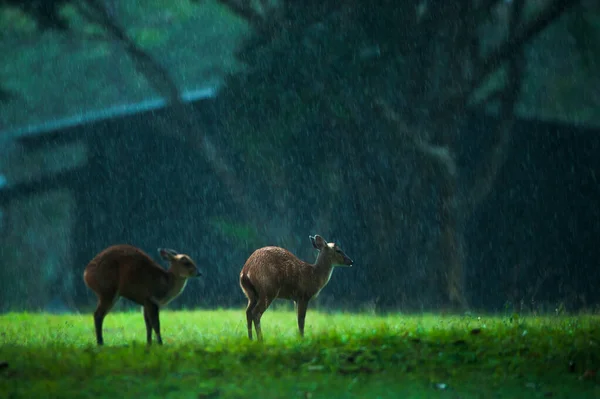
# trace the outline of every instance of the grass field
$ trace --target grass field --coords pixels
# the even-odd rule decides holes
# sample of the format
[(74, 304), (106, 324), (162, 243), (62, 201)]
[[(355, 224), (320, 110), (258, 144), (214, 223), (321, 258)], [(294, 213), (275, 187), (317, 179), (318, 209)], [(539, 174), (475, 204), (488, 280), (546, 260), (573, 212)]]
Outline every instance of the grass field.
[(600, 316), (520, 317), (409, 315), (380, 316), (308, 311), (305, 339), (297, 337), (294, 313), (281, 310), (269, 310), (263, 318), (264, 343), (247, 341), (243, 310), (185, 311), (164, 311), (160, 314), (164, 346), (145, 346), (145, 328), (141, 312), (110, 313), (105, 320), (105, 347), (96, 348), (91, 315), (5, 314), (0, 319), (0, 398), (101, 397), (126, 398), (433, 398), (600, 398), (600, 378), (594, 374), (600, 366)]

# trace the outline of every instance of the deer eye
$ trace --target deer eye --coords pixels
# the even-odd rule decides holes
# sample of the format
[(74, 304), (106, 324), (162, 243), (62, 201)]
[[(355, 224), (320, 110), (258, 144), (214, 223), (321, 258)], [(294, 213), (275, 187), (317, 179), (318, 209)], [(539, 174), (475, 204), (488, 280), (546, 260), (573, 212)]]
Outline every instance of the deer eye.
[(339, 253), (343, 252), (339, 249), (334, 250), (338, 253)]

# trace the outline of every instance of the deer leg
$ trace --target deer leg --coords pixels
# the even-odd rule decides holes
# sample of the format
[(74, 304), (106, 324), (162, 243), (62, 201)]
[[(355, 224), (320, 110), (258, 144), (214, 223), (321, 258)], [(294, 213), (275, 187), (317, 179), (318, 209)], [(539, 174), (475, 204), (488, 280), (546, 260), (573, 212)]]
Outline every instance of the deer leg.
[(251, 341), (252, 339), (252, 332), (253, 314), (253, 310), (259, 301), (254, 297), (249, 297), (248, 304), (246, 311), (247, 326), (248, 332), (248, 337)]
[(152, 342), (152, 324), (150, 318), (148, 314), (147, 307), (143, 306), (143, 312), (146, 329), (147, 340), (147, 344), (151, 344)]
[[(153, 329), (156, 334), (158, 344), (161, 345), (163, 344), (161, 335), (160, 331), (159, 308), (156, 304), (148, 300), (144, 306), (146, 310), (145, 311), (147, 314), (150, 322)], [(151, 340), (148, 340), (148, 344), (151, 344)]]
[(259, 297), (258, 301), (253, 310), (252, 313), (254, 324), (256, 330), (257, 338), (261, 342), (263, 339), (260, 321), (263, 314), (270, 305), (273, 300), (265, 296), (266, 297)]
[(304, 333), (305, 319), (308, 303), (308, 301), (304, 300), (298, 300), (296, 304), (297, 316), (298, 325), (299, 331), (301, 337), (304, 337)]
[(111, 309), (116, 301), (118, 295), (115, 293), (112, 298), (99, 298), (98, 302), (97, 307), (94, 313), (94, 321), (97, 345), (101, 346), (104, 344), (103, 337), (102, 329), (103, 325), (103, 321), (105, 317)]

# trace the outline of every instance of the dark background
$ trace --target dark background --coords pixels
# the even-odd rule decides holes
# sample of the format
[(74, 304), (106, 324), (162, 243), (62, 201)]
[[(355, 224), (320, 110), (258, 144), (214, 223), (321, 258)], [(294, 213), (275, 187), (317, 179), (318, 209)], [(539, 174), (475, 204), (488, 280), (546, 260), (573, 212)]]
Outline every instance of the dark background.
[[(239, 270), (253, 249), (263, 245), (282, 245), (277, 238), (261, 235), (242, 237), (222, 226), (244, 222), (244, 215), (235, 204), (227, 187), (214, 173), (209, 163), (183, 142), (152, 133), (156, 115), (170, 111), (162, 110), (64, 130), (23, 141), (29, 146), (47, 146), (84, 138), (91, 150), (89, 162), (83, 169), (49, 178), (46, 188), (68, 186), (77, 199), (77, 215), (72, 244), (74, 260), (71, 270), (77, 277), (93, 255), (110, 244), (126, 242), (139, 246), (157, 259), (156, 248), (166, 246), (190, 254), (204, 270), (205, 277), (190, 284), (182, 296), (172, 307), (222, 307), (243, 305), (244, 301), (237, 280)], [(596, 177), (600, 164), (597, 152), (600, 142), (599, 131), (558, 124), (519, 120), (516, 124), (509, 157), (491, 193), (466, 225), (466, 291), (473, 308), (497, 311), (514, 306), (553, 311), (561, 302), (571, 310), (592, 305), (600, 300), (597, 288), (600, 284), (598, 225), (600, 190)], [(298, 199), (289, 210), (289, 217), (279, 222), (292, 229), (298, 243), (288, 248), (305, 260), (312, 261), (315, 255), (308, 239), (309, 234), (320, 233), (329, 240), (340, 242), (344, 249), (355, 261), (355, 268), (337, 270), (319, 300), (332, 306), (359, 309), (370, 303), (380, 310), (420, 306), (427, 279), (427, 269), (421, 270), (423, 275), (410, 282), (406, 264), (406, 237), (415, 234), (424, 238), (421, 247), (426, 247), (435, 229), (418, 232), (410, 228), (398, 232), (397, 245), (383, 245), (371, 237), (369, 209), (358, 209), (351, 196), (352, 187), (343, 187), (343, 207), (336, 209), (336, 223), (326, 230), (311, 231), (312, 207), (319, 207), (331, 200), (304, 193), (298, 182), (311, 175), (311, 159), (293, 164), (289, 189)], [(268, 176), (238, 161), (234, 153), (229, 153), (238, 174), (253, 178), (244, 182), (248, 197), (258, 204), (256, 209), (268, 209), (256, 217), (271, 222), (267, 204), (271, 201)], [(479, 160), (474, 155), (487, 146), (484, 131), (498, 122), (495, 118), (473, 114), (463, 135), (465, 156), (461, 167), (467, 170)], [(204, 131), (219, 143), (220, 115), (216, 100), (205, 100), (193, 105)], [(72, 297), (77, 306), (89, 306), (95, 302), (79, 277)], [(356, 167), (380, 175), (390, 174), (377, 156), (368, 156)], [(396, 283), (384, 284), (387, 277), (377, 264), (391, 260), (398, 271)], [(435, 225), (435, 213), (426, 203), (416, 207), (421, 217)], [(296, 142), (299, 153), (310, 153), (314, 142), (310, 139)], [(335, 151), (343, 166), (347, 153)], [(387, 200), (373, 196), (372, 204)], [(215, 219), (226, 224), (214, 224)]]
[[(205, 271), (205, 277), (192, 283), (171, 307), (242, 307), (245, 301), (237, 282), (240, 268), (254, 249), (264, 245), (281, 245), (310, 262), (316, 257), (307, 235), (316, 233), (338, 243), (355, 261), (356, 267), (337, 271), (313, 306), (371, 311), (463, 310), (558, 312), (596, 309), (599, 302), (600, 273), (598, 268), (599, 132), (593, 126), (598, 88), (598, 4), (573, 0), (553, 0), (546, 2), (462, 1), (389, 1), (308, 1), (283, 0), (271, 9), (259, 11), (249, 1), (219, 0), (219, 5), (246, 23), (250, 32), (234, 53), (244, 72), (217, 71), (221, 85), (216, 98), (189, 104), (181, 100), (183, 91), (207, 82), (177, 83), (176, 75), (193, 64), (164, 67), (165, 53), (137, 42), (109, 1), (81, 0), (88, 12), (81, 14), (83, 28), (104, 31), (103, 40), (123, 50), (117, 62), (135, 65), (129, 76), (115, 67), (106, 85), (91, 80), (74, 82), (65, 93), (74, 94), (86, 84), (100, 95), (105, 91), (128, 91), (119, 82), (143, 82), (169, 105), (165, 108), (96, 122), (84, 121), (76, 127), (8, 140), (26, 153), (75, 141), (87, 148), (84, 165), (32, 178), (24, 177), (0, 191), (3, 229), (0, 310), (47, 309), (46, 302), (65, 302), (71, 310), (94, 307), (93, 294), (84, 287), (80, 274), (89, 260), (107, 245), (128, 242), (155, 256), (158, 246), (189, 253)], [(70, 0), (19, 3), (0, 0), (0, 7), (17, 6), (37, 22), (28, 39), (51, 31), (62, 39), (87, 40), (59, 12)], [(23, 95), (12, 82), (0, 82), (0, 104), (8, 104)], [(27, 208), (30, 196), (42, 204), (60, 186), (70, 191), (53, 204)], [(46, 172), (60, 161), (8, 163)], [(163, 19), (161, 9), (139, 9), (135, 23), (145, 27), (144, 11)], [(194, 52), (185, 39), (171, 55)], [(202, 12), (203, 2), (193, 2), (186, 13)], [(71, 199), (77, 205), (62, 211), (57, 203)], [(48, 236), (62, 237), (54, 252)], [(570, 122), (562, 124), (537, 121), (551, 118)]]

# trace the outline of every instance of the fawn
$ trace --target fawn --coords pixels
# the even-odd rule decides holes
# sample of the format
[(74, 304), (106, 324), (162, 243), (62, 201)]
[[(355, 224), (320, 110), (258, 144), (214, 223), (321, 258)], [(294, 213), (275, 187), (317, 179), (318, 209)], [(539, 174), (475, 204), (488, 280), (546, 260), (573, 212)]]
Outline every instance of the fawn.
[(147, 335), (147, 344), (152, 344), (152, 328), (156, 334), (158, 344), (162, 346), (162, 338), (160, 332), (159, 307), (166, 305), (182, 293), (186, 285), (188, 278), (197, 277), (203, 275), (188, 255), (178, 253), (171, 249), (158, 248), (159, 255), (170, 264), (169, 270), (165, 270), (148, 255), (140, 249), (130, 245), (114, 245), (103, 250), (94, 257), (86, 267), (83, 276), (86, 286), (93, 290), (98, 298), (98, 303), (94, 315), (95, 332), (98, 345), (104, 345), (102, 327), (104, 318), (120, 297), (126, 298), (142, 306)]
[(311, 264), (301, 260), (286, 249), (274, 246), (269, 246), (258, 249), (252, 253), (245, 263), (240, 274), (240, 286), (248, 300), (246, 315), (249, 340), (252, 340), (252, 323), (254, 323), (258, 340), (263, 340), (260, 322), (262, 316), (275, 298), (293, 300), (296, 306), (297, 319), (300, 336), (304, 337), (304, 330), (305, 318), (308, 304), (311, 299), (317, 297), (319, 293), (329, 281), (335, 265), (351, 267), (354, 262), (334, 243), (327, 243), (325, 239), (319, 235), (309, 236), (314, 247), (320, 251), (315, 263)]

